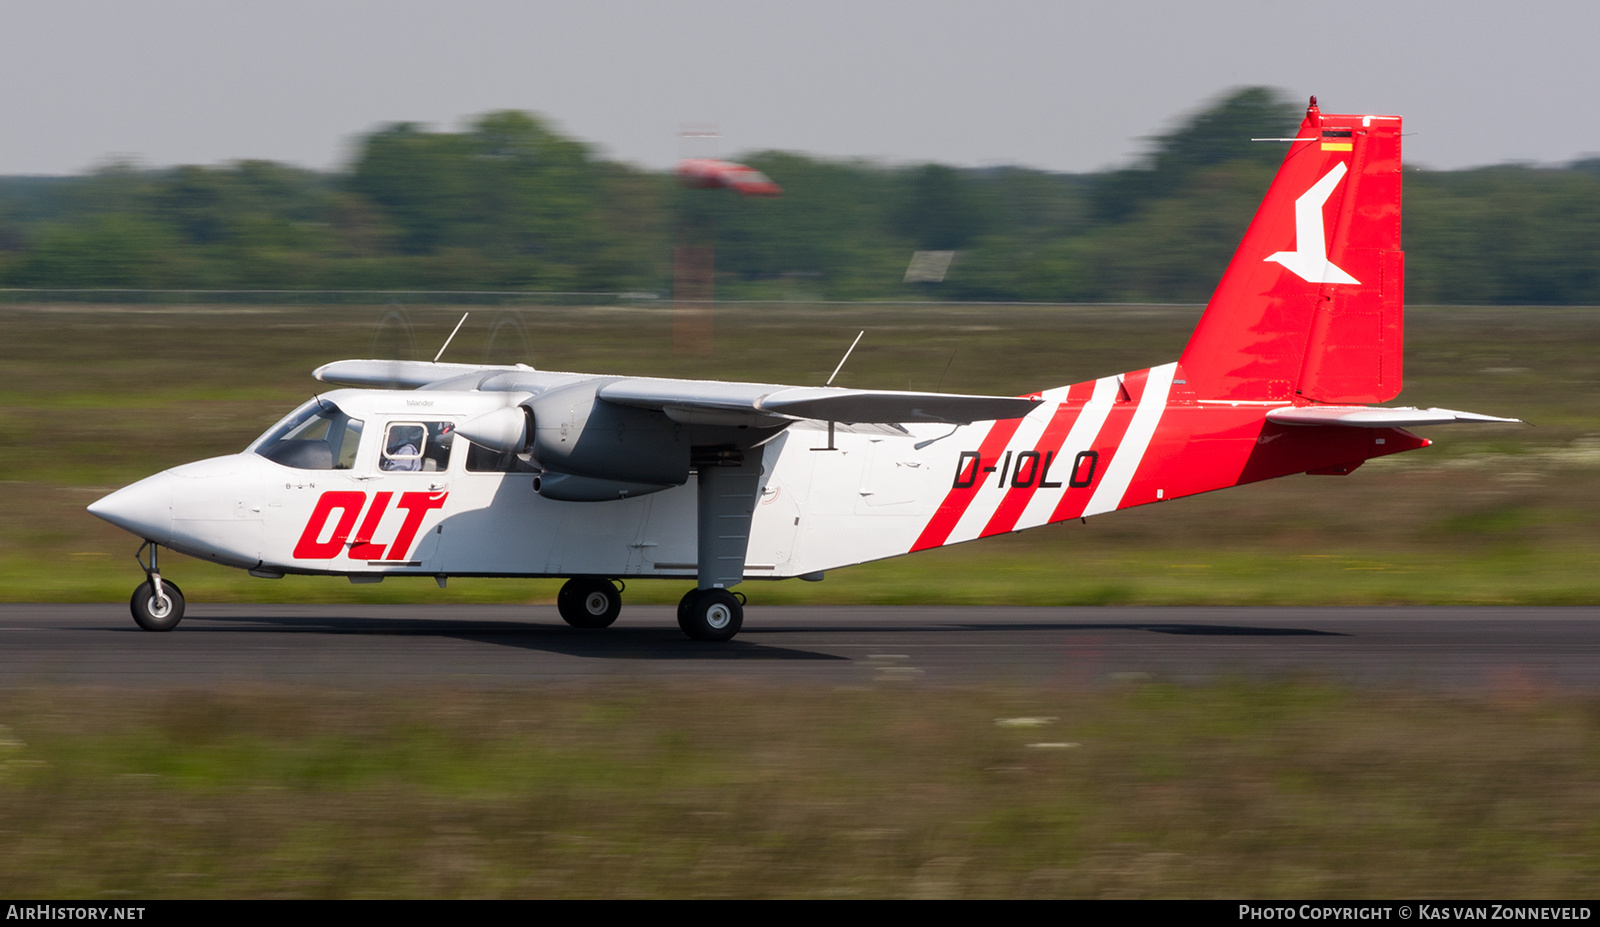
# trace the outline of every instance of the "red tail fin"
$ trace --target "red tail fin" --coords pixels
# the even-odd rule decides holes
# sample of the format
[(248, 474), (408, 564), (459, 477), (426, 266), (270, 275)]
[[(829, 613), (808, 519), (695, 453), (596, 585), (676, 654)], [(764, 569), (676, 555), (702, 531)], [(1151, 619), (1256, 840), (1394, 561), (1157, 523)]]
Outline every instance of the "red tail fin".
[(1178, 376), (1199, 399), (1289, 400), (1334, 403), (1382, 402), (1394, 397), (1401, 389), (1403, 286), (1403, 254), (1400, 249), (1401, 211), (1400, 117), (1321, 114), (1313, 100), (1289, 151), (1182, 356)]

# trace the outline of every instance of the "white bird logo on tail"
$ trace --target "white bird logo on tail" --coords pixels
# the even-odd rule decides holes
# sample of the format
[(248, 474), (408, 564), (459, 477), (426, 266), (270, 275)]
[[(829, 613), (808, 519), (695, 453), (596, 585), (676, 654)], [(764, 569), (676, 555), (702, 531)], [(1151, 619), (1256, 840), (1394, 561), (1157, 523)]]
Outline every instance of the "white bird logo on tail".
[(1278, 263), (1307, 282), (1323, 284), (1359, 284), (1358, 280), (1328, 260), (1323, 218), (1323, 206), (1346, 172), (1346, 165), (1341, 160), (1329, 172), (1295, 201), (1296, 251), (1278, 251), (1263, 260)]

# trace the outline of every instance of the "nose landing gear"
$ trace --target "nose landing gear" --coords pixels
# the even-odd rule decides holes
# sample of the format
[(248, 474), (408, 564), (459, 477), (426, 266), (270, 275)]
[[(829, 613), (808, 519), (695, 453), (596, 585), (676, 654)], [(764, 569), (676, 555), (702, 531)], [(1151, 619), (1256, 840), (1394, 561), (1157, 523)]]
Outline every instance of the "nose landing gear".
[[(163, 579), (158, 568), (157, 545), (145, 540), (136, 553), (136, 559), (145, 571), (148, 578), (135, 589), (130, 602), (130, 608), (135, 621), (143, 630), (155, 632), (170, 631), (178, 625), (184, 614), (185, 600), (181, 591), (175, 583)], [(145, 564), (144, 555), (149, 550), (149, 563)]]

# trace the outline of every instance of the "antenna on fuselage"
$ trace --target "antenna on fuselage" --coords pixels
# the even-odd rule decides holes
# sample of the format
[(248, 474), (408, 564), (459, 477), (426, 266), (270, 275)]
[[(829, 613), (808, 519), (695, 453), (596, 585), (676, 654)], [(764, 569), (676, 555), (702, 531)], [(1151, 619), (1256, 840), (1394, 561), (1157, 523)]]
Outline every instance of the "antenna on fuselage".
[(852, 343), (833, 372), (825, 383), (829, 387), (861, 339), (864, 335), (864, 329), (858, 333), (856, 338)]
[[(932, 444), (954, 435), (963, 426), (956, 424), (949, 433), (921, 441), (913, 445), (914, 450), (920, 450), (924, 449)], [(935, 392), (939, 391), (957, 353), (958, 349), (954, 349), (951, 354), (935, 388)]]
[(466, 312), (461, 318), (449, 336), (441, 347), (433, 360), (436, 364), (466, 320), (470, 312)]
[[(864, 335), (864, 330), (861, 330), (856, 337), (824, 385), (829, 387), (861, 339)], [(827, 423), (827, 432), (828, 440), (826, 448), (813, 448), (813, 450), (824, 451), (833, 451), (838, 450), (835, 444), (835, 428), (836, 422), (830, 419)]]
[(953, 349), (945, 367), (942, 371), (941, 375), (935, 388), (936, 393), (942, 388), (942, 384), (950, 368), (957, 353), (958, 349)]

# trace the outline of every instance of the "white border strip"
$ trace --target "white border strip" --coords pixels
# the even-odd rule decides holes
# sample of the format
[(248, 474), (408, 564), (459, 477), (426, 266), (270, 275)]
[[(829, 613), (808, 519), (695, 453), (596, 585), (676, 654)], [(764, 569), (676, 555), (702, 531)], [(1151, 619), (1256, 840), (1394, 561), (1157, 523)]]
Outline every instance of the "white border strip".
[(1083, 518), (1114, 510), (1118, 507), (1144, 457), (1166, 407), (1177, 363), (1170, 363), (1150, 369), (1140, 402), (1124, 437), (1097, 488), (1083, 512)]
[(1060, 448), (1046, 448), (1058, 452), (1053, 465), (1055, 482), (1063, 483), (1061, 487), (1036, 490), (1013, 529), (1018, 530), (1047, 524), (1064, 495), (1076, 454), (1091, 447), (1112, 410), (1119, 386), (1118, 376), (1096, 379), (1092, 395), (1071, 427)]

